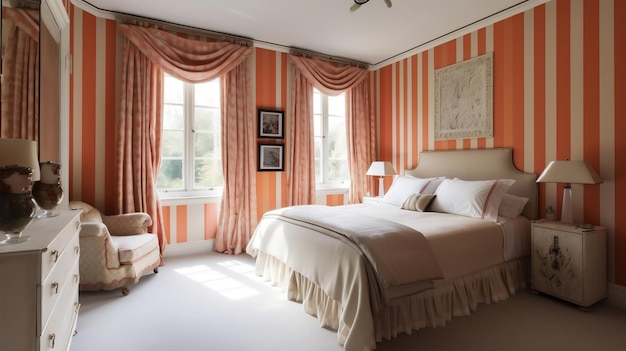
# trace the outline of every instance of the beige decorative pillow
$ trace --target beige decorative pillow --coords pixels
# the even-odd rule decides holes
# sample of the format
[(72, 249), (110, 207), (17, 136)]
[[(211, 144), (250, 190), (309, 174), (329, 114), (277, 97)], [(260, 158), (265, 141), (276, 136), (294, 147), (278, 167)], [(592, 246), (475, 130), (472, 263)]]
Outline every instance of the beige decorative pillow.
[(426, 194), (414, 193), (407, 198), (400, 208), (415, 211), (424, 212), (428, 207), (436, 196), (435, 194)]

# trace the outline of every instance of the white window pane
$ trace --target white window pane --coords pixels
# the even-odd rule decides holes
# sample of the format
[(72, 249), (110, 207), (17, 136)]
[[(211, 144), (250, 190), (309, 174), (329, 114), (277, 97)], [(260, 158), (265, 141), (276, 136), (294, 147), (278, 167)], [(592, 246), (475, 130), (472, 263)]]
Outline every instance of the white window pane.
[(328, 157), (331, 158), (337, 159), (341, 158), (346, 159), (347, 157), (346, 131), (345, 128), (345, 118), (329, 118), (329, 130)]
[(341, 116), (345, 116), (346, 110), (346, 101), (345, 94), (342, 94), (337, 96), (331, 97), (328, 98), (329, 111), (329, 115)]
[(322, 97), (320, 93), (316, 90), (315, 91), (313, 97), (313, 102), (314, 114), (321, 114), (322, 112)]
[(165, 103), (171, 103), (182, 104), (184, 100), (184, 83), (177, 79), (168, 75), (165, 75), (164, 84), (164, 96), (163, 98)]
[(219, 109), (220, 103), (220, 92), (219, 79), (211, 81), (194, 85), (195, 93), (195, 106), (217, 106)]
[(220, 112), (219, 108), (211, 107), (202, 107), (196, 106), (194, 113), (194, 130), (217, 131), (220, 127)]
[(194, 133), (194, 157), (207, 157), (220, 158), (221, 156), (220, 138), (219, 134), (202, 132)]
[(313, 116), (314, 120), (314, 136), (317, 137), (322, 137), (323, 135), (323, 116), (320, 114), (316, 114)]
[(161, 166), (157, 180), (157, 189), (182, 189), (183, 185), (182, 176), (183, 178), (182, 159), (161, 159)]
[(321, 160), (316, 158), (315, 161), (315, 175), (316, 183), (323, 183), (323, 177), (322, 173)]
[(211, 188), (221, 186), (223, 185), (223, 180), (222, 167), (221, 160), (217, 159), (197, 159), (195, 163), (195, 188)]
[(162, 157), (178, 157), (182, 158), (184, 153), (184, 146), (185, 144), (184, 139), (184, 135), (183, 131), (164, 130), (162, 133), (162, 137), (161, 152)]
[(329, 182), (340, 182), (349, 179), (349, 175), (348, 166), (347, 160), (343, 159), (344, 160), (330, 160), (329, 163), (328, 178)]
[(164, 104), (163, 119), (163, 129), (169, 129), (184, 130), (184, 105), (180, 104)]

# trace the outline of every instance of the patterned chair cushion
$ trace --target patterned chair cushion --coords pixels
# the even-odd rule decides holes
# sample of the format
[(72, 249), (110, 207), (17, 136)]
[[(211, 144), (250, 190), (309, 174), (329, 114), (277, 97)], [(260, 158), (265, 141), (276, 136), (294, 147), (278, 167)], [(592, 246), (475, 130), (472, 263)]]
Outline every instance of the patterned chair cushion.
[(160, 249), (159, 248), (157, 236), (153, 234), (136, 234), (138, 235), (122, 236), (112, 236), (111, 238), (118, 248), (120, 264), (132, 264), (152, 251)]

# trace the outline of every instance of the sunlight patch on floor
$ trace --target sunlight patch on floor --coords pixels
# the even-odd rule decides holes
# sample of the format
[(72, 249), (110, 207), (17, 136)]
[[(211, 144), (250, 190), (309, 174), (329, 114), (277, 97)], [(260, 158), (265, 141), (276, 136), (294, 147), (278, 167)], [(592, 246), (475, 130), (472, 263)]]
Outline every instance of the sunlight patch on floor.
[[(239, 300), (251, 297), (260, 294), (258, 290), (246, 285), (237, 279), (205, 265), (196, 265), (173, 270), (174, 271), (218, 293), (231, 300)], [(244, 276), (254, 275), (254, 268), (247, 264), (243, 264), (234, 260), (220, 263), (220, 266), (227, 268), (237, 274)]]

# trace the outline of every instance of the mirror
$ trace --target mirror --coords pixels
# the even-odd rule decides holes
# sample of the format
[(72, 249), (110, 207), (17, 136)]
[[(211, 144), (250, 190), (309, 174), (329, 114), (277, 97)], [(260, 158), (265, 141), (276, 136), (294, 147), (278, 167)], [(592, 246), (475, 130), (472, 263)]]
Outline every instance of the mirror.
[[(59, 163), (65, 168), (69, 163), (69, 74), (70, 70), (69, 39), (69, 16), (61, 0), (2, 0), (2, 63), (1, 67), (2, 79), (0, 86), (2, 93), (2, 113), (0, 117), (0, 136), (4, 137), (35, 140), (39, 140), (39, 160)], [(69, 172), (62, 170), (62, 184), (69, 184)]]

